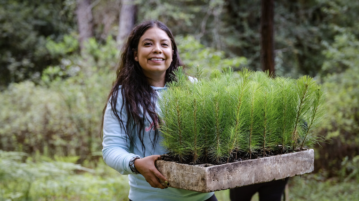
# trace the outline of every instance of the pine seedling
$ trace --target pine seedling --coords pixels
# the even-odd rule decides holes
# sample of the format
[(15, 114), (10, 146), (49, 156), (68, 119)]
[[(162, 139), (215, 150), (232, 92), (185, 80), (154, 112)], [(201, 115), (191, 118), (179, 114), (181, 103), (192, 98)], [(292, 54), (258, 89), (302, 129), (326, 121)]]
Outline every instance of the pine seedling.
[(265, 114), (265, 118), (263, 122), (265, 129), (263, 132), (263, 144), (262, 149), (266, 150), (262, 150), (264, 154), (274, 149), (275, 149), (278, 144), (276, 143), (279, 136), (277, 132), (277, 128), (281, 128), (280, 121), (277, 120), (281, 119), (282, 112), (280, 109), (281, 105), (281, 101), (278, 101), (278, 97), (280, 97), (281, 92), (282, 92), (280, 88), (278, 88), (274, 79), (270, 78), (269, 81), (267, 88), (266, 86), (265, 101), (265, 105), (264, 110)]
[[(228, 116), (227, 124), (227, 128), (224, 132), (226, 136), (225, 139), (227, 141), (226, 145), (225, 154), (227, 157), (227, 163), (230, 158), (233, 151), (235, 151), (236, 154), (239, 147), (240, 138), (242, 138), (242, 132), (241, 130), (243, 126), (242, 117), (243, 113), (242, 106), (244, 93), (245, 93), (247, 82), (248, 84), (248, 76), (242, 77), (237, 81), (233, 81), (234, 75), (232, 69), (228, 68), (225, 72), (225, 80), (223, 83), (223, 87), (228, 95), (227, 103), (229, 107), (226, 107), (226, 116)], [(233, 106), (236, 108), (233, 110)], [(235, 159), (237, 159), (237, 154), (236, 156)]]
[(231, 156), (231, 154), (236, 147), (237, 143), (237, 140), (238, 138), (235, 132), (235, 128), (233, 127), (231, 127), (229, 131), (229, 137), (225, 152), (226, 152), (227, 158), (227, 163), (228, 163)]
[(258, 104), (262, 104), (262, 114), (258, 120), (262, 122), (261, 129), (260, 129), (261, 138), (260, 140), (262, 155), (265, 156), (267, 151), (270, 151), (275, 144), (273, 137), (274, 137), (275, 128), (278, 127), (277, 123), (278, 113), (278, 109), (275, 103), (278, 92), (277, 88), (275, 87), (274, 80), (269, 77), (269, 73), (265, 73), (259, 72), (254, 77), (254, 81), (255, 79), (260, 84), (262, 88), (261, 92), (263, 93), (259, 94), (260, 103)]
[(295, 100), (297, 96), (295, 88), (293, 81), (288, 79), (282, 78), (276, 78), (277, 85), (281, 90), (276, 101), (278, 103), (272, 107), (277, 107), (279, 112), (278, 117), (278, 122), (280, 126), (278, 128), (276, 140), (278, 145), (280, 145), (283, 154), (287, 148), (287, 145), (291, 144), (291, 136), (296, 114), (296, 104)]
[(183, 112), (183, 101), (179, 101), (184, 98), (183, 91), (177, 88), (175, 88), (168, 93), (164, 95), (162, 99), (163, 99), (162, 103), (167, 103), (166, 107), (162, 107), (162, 112), (163, 110), (166, 116), (162, 119), (165, 119), (165, 123), (161, 128), (162, 133), (166, 136), (163, 141), (163, 146), (172, 151), (174, 155), (178, 156), (181, 163), (188, 151), (186, 145), (184, 133), (184, 125), (183, 121), (184, 117)]
[[(235, 153), (240, 149), (241, 149), (241, 143), (243, 140), (243, 135), (244, 133), (243, 128), (246, 117), (244, 116), (245, 114), (243, 107), (244, 103), (244, 98), (246, 92), (247, 94), (248, 87), (248, 83), (249, 81), (248, 76), (243, 76), (238, 80), (240, 81), (235, 82), (230, 86), (228, 88), (229, 93), (231, 98), (231, 102), (230, 105), (235, 106), (234, 108), (233, 115), (232, 119), (234, 119), (233, 125), (230, 132), (231, 132), (231, 144), (228, 148), (227, 152), (230, 156), (231, 151), (229, 151), (229, 149), (236, 150)], [(237, 154), (234, 158), (237, 159)]]
[(193, 163), (196, 163), (197, 160), (201, 151), (199, 148), (199, 129), (197, 125), (198, 119), (198, 104), (196, 99), (193, 99), (193, 134), (193, 152), (192, 150), (193, 156)]
[(187, 99), (188, 103), (188, 108), (187, 123), (188, 126), (186, 127), (185, 131), (187, 135), (186, 139), (188, 146), (188, 148), (192, 154), (193, 158), (192, 162), (195, 164), (202, 153), (203, 146), (201, 142), (202, 132), (201, 134), (201, 129), (200, 129), (203, 124), (201, 121), (203, 117), (203, 113), (200, 112), (203, 111), (203, 102), (201, 97), (199, 94), (199, 92), (201, 88), (201, 83), (194, 83), (188, 86), (189, 93), (189, 95)]
[(211, 121), (211, 117), (213, 114), (213, 107), (211, 107), (213, 99), (212, 85), (207, 81), (200, 81), (200, 88), (198, 88), (198, 99), (199, 99), (201, 103), (200, 105), (201, 117), (199, 120), (201, 127), (200, 125), (201, 138), (200, 143), (203, 149), (203, 154), (205, 162), (207, 162), (211, 157), (211, 152), (213, 143), (214, 145), (215, 139), (214, 134), (215, 132), (213, 124)]
[(297, 101), (297, 106), (295, 111), (296, 113), (294, 128), (292, 132), (292, 150), (295, 150), (299, 136), (299, 134), (301, 131), (300, 127), (298, 126), (300, 122), (299, 121), (301, 118), (302, 120), (304, 116), (309, 109), (312, 102), (310, 99), (312, 97), (311, 94), (313, 90), (310, 89), (315, 85), (315, 84), (311, 78), (307, 76), (302, 77), (296, 81), (296, 85)]
[(188, 116), (189, 105), (187, 99), (189, 93), (188, 89), (189, 85), (187, 77), (184, 73), (182, 68), (179, 68), (176, 73), (176, 77), (177, 81), (169, 84), (169, 88), (172, 90), (167, 90), (164, 94), (160, 103), (161, 110), (164, 115), (166, 115), (161, 118), (165, 121), (161, 127), (161, 130), (164, 136), (164, 140), (162, 142), (163, 146), (165, 147), (178, 157), (181, 163), (185, 158), (185, 157), (190, 151), (188, 146), (187, 135), (192, 132), (187, 131), (188, 120), (187, 116)]
[(238, 150), (246, 151), (251, 159), (256, 151), (265, 156), (269, 151), (279, 148), (284, 153), (288, 150), (294, 150), (299, 147), (302, 149), (304, 145), (312, 144), (317, 139), (313, 131), (320, 119), (321, 92), (317, 85), (311, 78), (303, 77), (296, 81), (291, 79), (282, 78), (270, 79), (266, 73), (258, 72), (253, 73), (245, 70), (237, 74), (237, 79), (232, 71), (228, 70), (223, 74), (217, 71), (212, 74), (210, 80), (200, 80), (195, 83), (191, 83), (180, 68), (175, 82), (168, 84), (169, 88), (164, 94), (160, 102), (163, 124), (161, 128), (164, 137), (163, 144), (171, 153), (179, 158), (181, 162), (188, 157), (192, 158), (192, 163), (197, 163), (200, 158), (207, 162), (221, 163), (224, 159), (228, 162), (233, 152), (237, 153)]
[(323, 104), (323, 92), (321, 91), (319, 86), (315, 85), (314, 90), (313, 96), (313, 100), (310, 108), (306, 116), (309, 118), (303, 118), (308, 122), (303, 122), (303, 135), (301, 136), (301, 140), (300, 149), (302, 150), (304, 145), (307, 143), (307, 144), (311, 144), (317, 141), (317, 137), (313, 132), (313, 130), (317, 127), (320, 122), (321, 118), (324, 114), (323, 107), (321, 107)]
[(169, 85), (169, 87), (173, 88), (174, 87), (183, 87), (186, 83), (188, 80), (188, 79), (184, 72), (183, 67), (179, 67), (175, 73), (176, 82), (175, 80), (175, 82), (171, 82)]
[(207, 102), (206, 106), (210, 112), (208, 116), (208, 124), (212, 131), (210, 134), (214, 140), (210, 150), (210, 154), (213, 159), (218, 163), (219, 163), (221, 159), (227, 156), (226, 148), (230, 138), (230, 128), (233, 121), (231, 114), (233, 111), (231, 107), (229, 93), (226, 86), (228, 82), (226, 75), (220, 75), (219, 77), (210, 81), (202, 83), (209, 86), (207, 87), (212, 91), (207, 98)]
[(175, 136), (171, 135), (172, 133), (170, 130), (170, 125), (173, 125), (172, 118), (169, 118), (170, 114), (170, 107), (171, 101), (170, 103), (169, 93), (171, 92), (169, 92), (163, 96), (162, 97), (159, 101), (161, 110), (160, 117), (161, 115), (160, 129), (162, 133), (164, 136), (164, 138), (162, 142), (162, 145), (167, 148), (169, 147), (173, 147), (173, 144)]
[(243, 137), (244, 142), (242, 146), (244, 150), (248, 152), (249, 156), (249, 158), (252, 158), (252, 154), (255, 150), (259, 148), (259, 141), (261, 122), (261, 121), (257, 119), (261, 119), (261, 116), (262, 104), (260, 103), (260, 99), (261, 89), (260, 84), (254, 81), (251, 81), (248, 83), (249, 87), (247, 91), (248, 92), (245, 97), (245, 107), (244, 105), (245, 110), (244, 112), (247, 116), (246, 120), (244, 123), (244, 127), (245, 125), (246, 129), (244, 133), (244, 139)]
[(219, 163), (219, 160), (223, 154), (223, 151), (221, 146), (222, 144), (222, 139), (221, 141), (222, 133), (222, 108), (223, 104), (222, 100), (223, 96), (221, 97), (222, 94), (221, 93), (220, 89), (217, 88), (213, 93), (213, 100), (212, 105), (211, 103), (214, 113), (213, 111), (212, 121), (214, 126), (215, 136), (214, 135), (215, 140), (214, 145), (212, 150), (212, 154), (213, 154), (215, 158), (217, 163)]

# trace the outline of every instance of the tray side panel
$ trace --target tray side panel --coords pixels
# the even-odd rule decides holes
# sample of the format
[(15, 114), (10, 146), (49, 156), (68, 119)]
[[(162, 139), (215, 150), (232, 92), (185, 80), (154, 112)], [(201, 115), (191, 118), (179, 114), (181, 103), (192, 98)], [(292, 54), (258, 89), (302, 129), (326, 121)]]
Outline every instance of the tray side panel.
[(183, 189), (201, 192), (207, 192), (206, 177), (206, 168), (197, 166), (182, 164), (160, 160), (156, 160), (156, 165), (157, 169), (167, 178), (170, 187)]
[(295, 176), (296, 175), (300, 175), (314, 171), (314, 150), (310, 148), (310, 150), (262, 158), (237, 162), (221, 165), (208, 167), (207, 187), (206, 192), (215, 191), (249, 185), (257, 183), (261, 183)]

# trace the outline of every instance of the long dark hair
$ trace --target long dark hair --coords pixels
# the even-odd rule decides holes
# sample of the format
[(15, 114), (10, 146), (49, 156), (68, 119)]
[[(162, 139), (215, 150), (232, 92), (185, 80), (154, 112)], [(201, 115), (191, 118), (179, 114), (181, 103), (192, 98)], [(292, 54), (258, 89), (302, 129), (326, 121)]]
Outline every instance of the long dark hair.
[[(142, 149), (145, 154), (145, 146), (143, 141), (144, 135), (145, 120), (146, 118), (155, 125), (155, 134), (151, 140), (153, 149), (158, 139), (158, 132), (157, 123), (159, 120), (155, 110), (156, 93), (151, 87), (139, 63), (135, 61), (134, 56), (137, 49), (140, 38), (147, 30), (153, 27), (159, 28), (166, 32), (171, 41), (172, 48), (173, 50), (172, 61), (169, 67), (166, 71), (165, 78), (165, 83), (174, 81), (175, 77), (174, 72), (178, 67), (182, 65), (175, 40), (172, 33), (166, 25), (159, 21), (145, 21), (134, 28), (130, 34), (126, 43), (122, 49), (121, 59), (117, 71), (117, 78), (113, 85), (108, 97), (114, 114), (118, 120), (120, 125), (126, 132), (127, 137), (132, 145), (134, 136), (130, 135), (138, 126), (137, 135), (142, 145)], [(122, 106), (120, 111), (116, 110), (118, 95), (120, 91), (122, 95)], [(123, 111), (125, 109), (127, 115), (127, 119), (121, 119), (118, 113)], [(106, 105), (103, 112), (104, 116)]]

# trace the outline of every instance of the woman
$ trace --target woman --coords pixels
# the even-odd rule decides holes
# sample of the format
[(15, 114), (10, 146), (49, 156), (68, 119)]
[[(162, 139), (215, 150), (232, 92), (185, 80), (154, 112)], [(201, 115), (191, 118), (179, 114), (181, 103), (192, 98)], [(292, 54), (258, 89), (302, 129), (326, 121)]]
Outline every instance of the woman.
[(105, 162), (110, 166), (122, 174), (128, 174), (130, 186), (129, 198), (134, 201), (153, 200), (159, 201), (160, 200), (217, 200), (213, 193), (201, 193), (180, 189), (168, 188), (168, 183), (166, 179), (155, 167), (155, 161), (159, 159), (160, 155), (167, 152), (160, 144), (162, 138), (161, 134), (158, 130), (158, 113), (160, 112), (157, 100), (161, 98), (161, 94), (166, 88), (165, 84), (174, 80), (174, 71), (182, 64), (180, 60), (176, 44), (173, 36), (170, 30), (162, 23), (158, 21), (148, 21), (136, 26), (132, 31), (127, 42), (124, 46), (120, 65), (117, 74), (117, 78), (108, 97), (108, 104), (104, 110), (103, 127), (103, 157)]

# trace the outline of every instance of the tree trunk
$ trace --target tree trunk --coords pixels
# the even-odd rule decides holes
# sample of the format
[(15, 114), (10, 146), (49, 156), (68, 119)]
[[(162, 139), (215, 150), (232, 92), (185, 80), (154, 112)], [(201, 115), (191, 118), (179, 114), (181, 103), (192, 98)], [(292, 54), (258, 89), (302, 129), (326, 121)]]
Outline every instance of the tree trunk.
[(274, 50), (274, 31), (273, 27), (274, 21), (274, 0), (261, 0), (261, 8), (262, 12), (261, 17), (261, 63), (263, 71), (269, 71), (269, 73), (271, 77), (275, 77), (275, 73)]
[(121, 50), (122, 46), (135, 25), (137, 9), (135, 4), (133, 0), (121, 0), (121, 5), (122, 3), (119, 19), (119, 29), (118, 33), (117, 38), (118, 49)]
[(77, 9), (76, 11), (78, 28), (79, 32), (79, 38), (80, 48), (83, 49), (84, 43), (86, 41), (91, 37), (93, 36), (93, 32), (92, 15), (91, 0), (76, 0), (77, 2)]

